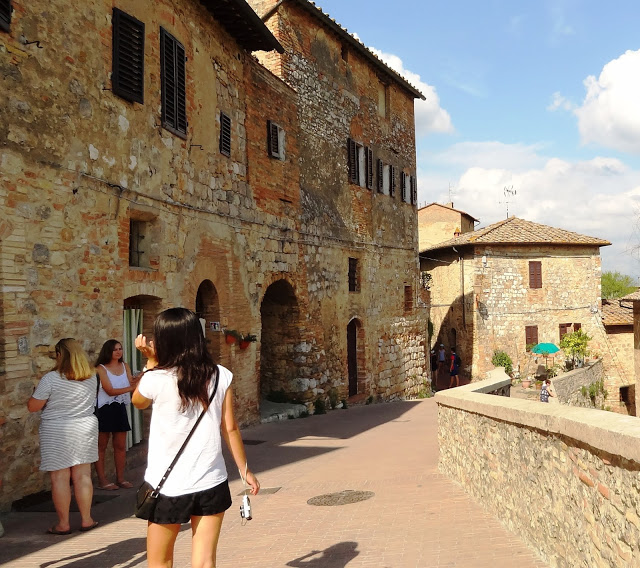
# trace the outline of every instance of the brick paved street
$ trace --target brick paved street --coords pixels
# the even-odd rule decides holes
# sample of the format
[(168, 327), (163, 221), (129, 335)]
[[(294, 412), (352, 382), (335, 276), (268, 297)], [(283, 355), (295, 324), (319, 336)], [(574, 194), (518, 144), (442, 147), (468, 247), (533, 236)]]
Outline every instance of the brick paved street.
[[(224, 520), (218, 553), (218, 568), (292, 567), (331, 568), (366, 566), (381, 568), (439, 567), (489, 568), (511, 567), (530, 568), (547, 566), (536, 555), (464, 493), (459, 486), (437, 472), (436, 406), (433, 399), (348, 408), (324, 415), (257, 426), (243, 431), (251, 466), (258, 474), (263, 488), (281, 488), (276, 492), (252, 497), (254, 519), (242, 527), (238, 509), (241, 484), (235, 471), (229, 473), (234, 504)], [(53, 513), (13, 513), (3, 519), (7, 535), (0, 540), (1, 566), (55, 568), (145, 567), (144, 541), (145, 522), (131, 517), (134, 490), (122, 490), (117, 498), (94, 507), (94, 515), (102, 524), (90, 533), (75, 532), (66, 538), (42, 534), (56, 520)], [(306, 501), (312, 497), (347, 490), (374, 492), (370, 499), (342, 506), (310, 506)], [(175, 567), (189, 567), (190, 530), (186, 529), (178, 536)], [(139, 479), (143, 471), (132, 472)], [(71, 521), (78, 524), (77, 512)]]

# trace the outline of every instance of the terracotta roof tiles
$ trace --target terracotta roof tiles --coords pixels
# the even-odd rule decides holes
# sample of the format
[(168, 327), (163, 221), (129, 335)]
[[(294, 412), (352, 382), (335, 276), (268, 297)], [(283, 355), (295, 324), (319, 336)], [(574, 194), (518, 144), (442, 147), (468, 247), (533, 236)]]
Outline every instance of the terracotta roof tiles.
[(605, 326), (633, 325), (633, 302), (622, 298), (620, 299), (602, 300), (602, 318)]

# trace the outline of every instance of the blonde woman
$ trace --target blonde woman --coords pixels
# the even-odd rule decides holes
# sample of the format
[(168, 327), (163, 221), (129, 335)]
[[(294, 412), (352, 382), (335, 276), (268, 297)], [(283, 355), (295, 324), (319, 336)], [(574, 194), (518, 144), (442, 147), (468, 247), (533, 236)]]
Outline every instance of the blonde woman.
[(62, 535), (71, 534), (69, 511), (71, 498), (70, 479), (73, 480), (74, 493), (81, 516), (80, 532), (94, 529), (98, 524), (91, 516), (93, 489), (90, 464), (98, 460), (98, 421), (93, 413), (97, 386), (95, 373), (79, 343), (70, 337), (59, 341), (55, 346), (56, 362), (54, 369), (42, 377), (27, 405), (29, 412), (42, 411), (39, 431), (41, 459), (40, 470), (51, 473), (52, 496), (59, 522), (47, 530), (49, 534)]

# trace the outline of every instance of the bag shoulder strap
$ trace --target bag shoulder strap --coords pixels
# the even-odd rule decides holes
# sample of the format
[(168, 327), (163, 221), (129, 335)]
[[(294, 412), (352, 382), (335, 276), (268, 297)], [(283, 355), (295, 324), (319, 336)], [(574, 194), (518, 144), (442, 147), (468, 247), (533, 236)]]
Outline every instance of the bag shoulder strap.
[[(152, 496), (156, 497), (178, 460), (184, 449), (191, 438), (204, 415), (208, 409), (203, 409), (194, 425), (171, 463), (152, 494)], [(209, 405), (211, 405), (214, 397), (215, 397), (218, 387), (219, 379), (219, 370), (216, 365), (215, 379), (215, 383), (213, 391), (209, 400)]]

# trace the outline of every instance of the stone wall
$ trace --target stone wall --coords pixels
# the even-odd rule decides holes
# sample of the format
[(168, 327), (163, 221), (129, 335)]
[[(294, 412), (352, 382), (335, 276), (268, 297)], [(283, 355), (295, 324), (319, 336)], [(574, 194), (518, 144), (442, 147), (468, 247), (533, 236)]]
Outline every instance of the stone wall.
[[(560, 375), (552, 379), (552, 384), (555, 390), (559, 402), (566, 405), (592, 408), (594, 405), (589, 397), (585, 397), (582, 393), (582, 387), (588, 387), (604, 379), (604, 367), (602, 361), (598, 360), (581, 368), (576, 369)], [(595, 401), (595, 407), (603, 409), (606, 404), (606, 400), (600, 392)]]
[(461, 484), (491, 514), (496, 516), (512, 531), (516, 533), (553, 567), (599, 566), (604, 567), (637, 566), (640, 558), (640, 497), (637, 489), (640, 470), (640, 424), (635, 418), (607, 412), (488, 395), (475, 392), (478, 388), (491, 391), (496, 381), (488, 380), (437, 394), (440, 454), (439, 469)]
[(423, 250), (428, 247), (447, 240), (454, 238), (455, 232), (466, 233), (474, 230), (474, 222), (472, 218), (446, 205), (435, 204), (431, 204), (418, 209), (419, 237), (419, 250)]

